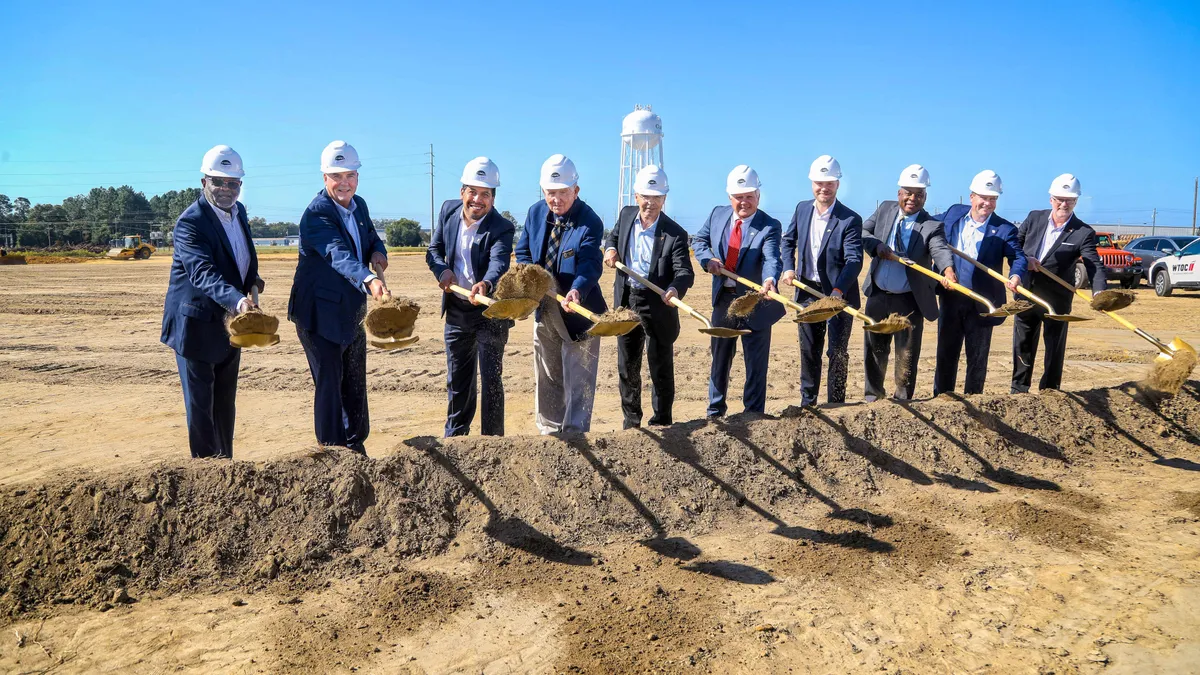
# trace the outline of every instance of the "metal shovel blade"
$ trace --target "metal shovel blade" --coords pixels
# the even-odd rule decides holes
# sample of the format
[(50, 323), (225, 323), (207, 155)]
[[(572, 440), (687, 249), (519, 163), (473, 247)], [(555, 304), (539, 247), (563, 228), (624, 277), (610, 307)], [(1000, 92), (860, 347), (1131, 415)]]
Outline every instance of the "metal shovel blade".
[(704, 328), (698, 328), (699, 332), (721, 338), (735, 338), (742, 335), (749, 335), (752, 331), (744, 329), (739, 329), (720, 327), (706, 327)]
[(872, 324), (864, 324), (863, 330), (868, 332), (887, 335), (910, 329), (912, 324), (905, 326), (897, 322), (877, 322)]
[(840, 313), (842, 310), (829, 308), (831, 309), (819, 309), (812, 311), (797, 312), (792, 320), (797, 323), (818, 323), (826, 321)]
[(231, 345), (241, 348), (257, 348), (275, 345), (279, 342), (279, 336), (275, 334), (248, 333), (237, 335), (230, 335), (230, 341)]
[(370, 344), (374, 347), (390, 351), (406, 348), (414, 344), (419, 340), (419, 336), (410, 336), (410, 337), (386, 339), (370, 338)]
[(610, 322), (602, 322), (596, 323), (587, 331), (589, 335), (603, 337), (624, 335), (630, 332), (635, 328), (640, 325), (640, 321), (612, 321)]
[(1193, 355), (1197, 355), (1197, 351), (1193, 346), (1177, 337), (1170, 342), (1169, 347), (1174, 352), (1188, 352)]
[(1088, 321), (1093, 319), (1090, 317), (1084, 317), (1072, 315), (1051, 314), (1047, 313), (1044, 318), (1065, 322), (1069, 322)]
[(499, 299), (494, 301), (491, 306), (483, 311), (483, 316), (490, 319), (523, 320), (527, 318), (535, 311), (539, 304), (538, 300), (526, 298), (514, 298), (512, 299)]

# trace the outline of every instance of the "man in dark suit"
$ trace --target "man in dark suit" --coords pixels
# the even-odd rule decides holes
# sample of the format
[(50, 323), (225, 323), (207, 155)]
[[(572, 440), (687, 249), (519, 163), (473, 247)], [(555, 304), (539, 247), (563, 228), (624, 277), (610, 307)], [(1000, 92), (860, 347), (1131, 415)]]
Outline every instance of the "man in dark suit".
[(894, 368), (895, 399), (908, 401), (913, 397), (922, 343), (924, 322), (936, 320), (939, 315), (935, 282), (928, 277), (901, 264), (897, 256), (910, 259), (923, 266), (949, 268), (954, 264), (943, 234), (943, 223), (929, 215), (924, 209), (929, 181), (928, 171), (916, 163), (903, 170), (898, 181), (897, 201), (884, 201), (863, 224), (863, 249), (873, 257), (863, 289), (867, 299), (864, 312), (875, 321), (881, 320), (893, 313), (910, 317), (912, 328), (892, 335), (864, 332), (865, 400), (874, 401), (884, 397), (884, 377), (894, 338), (897, 356)]
[[(985, 170), (975, 176), (970, 186), (970, 205), (956, 204), (937, 217), (945, 223), (946, 239), (951, 246), (1001, 274), (1006, 258), (1009, 265), (1009, 280), (1006, 284), (978, 270), (966, 259), (953, 254), (953, 265), (938, 264), (943, 275), (980, 294), (997, 307), (1006, 302), (1005, 287), (1014, 292), (1026, 272), (1026, 257), (1019, 244), (1016, 226), (994, 213), (1003, 182), (994, 171)], [(975, 300), (953, 290), (939, 289), (941, 300), (934, 384), (934, 396), (955, 390), (960, 358), (965, 348), (967, 365), (964, 386), (965, 394), (981, 394), (985, 385), (993, 328), (1004, 321), (1004, 317), (981, 317), (985, 308)]]
[[(481, 435), (503, 436), (505, 401), (502, 374), (504, 350), (513, 321), (489, 319), (483, 316), (484, 306), (475, 300), (476, 295), (490, 296), (501, 276), (509, 269), (515, 229), (514, 225), (494, 210), (495, 193), (500, 184), (497, 165), (486, 157), (477, 157), (466, 164), (461, 180), (460, 199), (445, 201), (427, 251), (427, 264), (443, 290), (442, 313), (445, 320), (444, 336), (447, 358), (448, 403), (445, 437), (467, 435), (475, 414), (477, 379), (482, 390), (481, 417)], [(450, 290), (451, 284), (469, 289), (472, 297), (466, 299)]]
[[(859, 307), (858, 277), (863, 261), (861, 217), (836, 199), (842, 173), (837, 159), (823, 154), (812, 163), (809, 174), (815, 199), (799, 202), (782, 240), (783, 286), (790, 287), (794, 278), (828, 296), (839, 297), (855, 308)], [(821, 372), (821, 351), (828, 333), (828, 355), (827, 402), (844, 403), (849, 359), (848, 348), (852, 319), (843, 311), (823, 323), (804, 323), (799, 326), (801, 350), (801, 405), (815, 405), (820, 388)], [(794, 299), (806, 306), (814, 301), (814, 296), (795, 288)]]
[(521, 236), (516, 246), (516, 259), (520, 263), (541, 265), (555, 277), (553, 291), (565, 297), (561, 304), (550, 298), (544, 299), (535, 315), (534, 344), (536, 423), (541, 434), (588, 432), (590, 428), (598, 368), (599, 338), (586, 334), (592, 323), (569, 308), (568, 303), (573, 302), (594, 313), (603, 313), (608, 308), (598, 283), (602, 272), (603, 221), (589, 206), (579, 199), (578, 175), (572, 160), (558, 153), (543, 162), (539, 183), (545, 198), (529, 208)]
[(174, 350), (183, 390), (191, 456), (198, 458), (232, 458), (236, 393), (241, 349), (231, 346), (224, 320), (227, 314), (241, 313), (255, 306), (248, 295), (256, 285), (261, 292), (266, 285), (258, 275), (258, 265), (245, 208), (237, 199), (244, 174), (241, 157), (230, 146), (218, 145), (206, 153), (202, 162), (202, 195), (180, 215), (174, 229), (174, 251), (164, 308), (161, 341)]
[[(1051, 209), (1031, 211), (1019, 229), (1019, 240), (1028, 258), (1032, 274), (1028, 289), (1049, 303), (1058, 313), (1069, 314), (1075, 294), (1040, 272), (1044, 270), (1071, 281), (1076, 262), (1081, 259), (1094, 293), (1106, 288), (1105, 269), (1096, 250), (1096, 232), (1073, 214), (1081, 191), (1078, 179), (1071, 174), (1062, 174), (1053, 181), (1049, 190)], [(1060, 388), (1069, 323), (1044, 319), (1045, 309), (1039, 306), (1015, 317), (1012, 393), (1027, 392), (1030, 386), (1040, 331), (1045, 339), (1044, 369), (1038, 389), (1056, 389)]]
[(300, 222), (300, 253), (288, 310), (289, 319), (294, 322), (308, 361), (315, 388), (314, 414), (316, 438), (321, 445), (343, 446), (365, 455), (364, 443), (369, 433), (366, 374), (366, 339), (362, 323), (366, 309), (367, 293), (380, 300), (384, 292), (383, 282), (367, 267), (368, 263), (385, 271), (388, 254), (371, 221), (365, 201), (357, 195), (359, 161), (356, 149), (340, 140), (325, 147), (321, 160), (325, 186), (305, 209)]
[[(712, 323), (716, 326), (747, 329), (752, 332), (742, 336), (746, 377), (743, 393), (744, 411), (763, 413), (765, 408), (772, 326), (787, 312), (783, 304), (763, 299), (748, 317), (739, 319), (728, 314), (730, 302), (752, 290), (719, 273), (724, 268), (764, 287), (763, 295), (776, 289), (775, 283), (780, 273), (779, 254), (781, 223), (758, 208), (761, 184), (757, 172), (747, 165), (739, 165), (727, 176), (727, 193), (731, 204), (716, 207), (693, 240), (693, 247), (697, 260), (712, 276)], [(710, 371), (708, 417), (720, 417), (726, 415), (729, 375), (737, 347), (737, 338), (715, 338), (711, 339), (712, 366)]]
[(621, 210), (617, 224), (606, 241), (604, 264), (614, 268), (617, 260), (622, 259), (628, 267), (665, 291), (661, 296), (621, 272), (614, 276), (614, 305), (634, 310), (641, 319), (641, 325), (629, 333), (617, 338), (619, 385), (625, 429), (640, 426), (643, 413), (641, 402), (641, 369), (643, 349), (645, 345), (652, 388), (653, 413), (649, 425), (671, 425), (674, 398), (673, 345), (680, 332), (678, 309), (669, 303), (671, 298), (682, 298), (694, 281), (687, 234), (683, 227), (661, 212), (669, 189), (666, 173), (654, 164), (639, 169), (634, 182), (636, 206), (626, 206)]

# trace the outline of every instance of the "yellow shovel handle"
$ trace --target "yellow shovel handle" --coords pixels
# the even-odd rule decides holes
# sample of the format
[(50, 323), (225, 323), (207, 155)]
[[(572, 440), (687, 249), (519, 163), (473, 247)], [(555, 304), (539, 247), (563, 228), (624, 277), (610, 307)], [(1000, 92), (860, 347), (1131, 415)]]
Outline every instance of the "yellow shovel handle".
[[(451, 284), (449, 288), (454, 292), (469, 300), (471, 291), (470, 290), (460, 286)], [(488, 297), (482, 294), (476, 294), (476, 299), (482, 304), (486, 306), (490, 306), (494, 303), (494, 299)]]
[[(651, 290), (663, 296), (666, 291), (631, 269), (619, 261), (615, 261), (615, 267)], [(709, 323), (704, 317), (677, 297), (670, 298), (670, 304), (688, 313), (708, 325)]]
[[(572, 310), (595, 324), (597, 320), (596, 315), (579, 304), (573, 302), (569, 302), (568, 305)], [(563, 295), (555, 293), (551, 294), (547, 293), (556, 299), (561, 303), (567, 300)]]
[[(721, 267), (720, 273), (758, 292), (763, 292), (763, 286), (729, 271)], [(767, 296), (773, 299), (796, 311), (804, 311), (803, 307), (795, 302), (776, 292), (772, 291), (767, 293)]]
[[(973, 299), (987, 307), (990, 312), (994, 312), (996, 308), (985, 298), (977, 293), (956, 282), (950, 282), (950, 288)], [(944, 276), (922, 266), (909, 259), (897, 256), (897, 260), (902, 264), (940, 282), (947, 281)]]
[[(1009, 279), (1005, 278), (1003, 275), (954, 247), (950, 247), (951, 251), (969, 262), (980, 270), (985, 272), (989, 275), (1007, 285)], [(1035, 295), (1023, 286), (1017, 285), (1017, 292), (1045, 308), (1049, 314), (1057, 314), (1048, 302)]]
[[(1104, 313), (1124, 327), (1132, 331), (1155, 346), (1162, 353), (1169, 356), (1174, 354), (1167, 345), (1153, 336), (1140, 329), (1114, 312), (1105, 310)], [(1039, 266), (1037, 272), (1041, 273), (1062, 286), (1073, 291), (1082, 298), (1091, 301), (1092, 297), (1081, 289), (1076, 289), (1073, 284), (1070, 284), (1055, 274)]]
[[(869, 325), (874, 324), (874, 320), (848, 305), (841, 310), (847, 313), (854, 318), (858, 319)], [(796, 279), (792, 279), (791, 284), (800, 289), (819, 299), (827, 297), (825, 295), (805, 285)]]

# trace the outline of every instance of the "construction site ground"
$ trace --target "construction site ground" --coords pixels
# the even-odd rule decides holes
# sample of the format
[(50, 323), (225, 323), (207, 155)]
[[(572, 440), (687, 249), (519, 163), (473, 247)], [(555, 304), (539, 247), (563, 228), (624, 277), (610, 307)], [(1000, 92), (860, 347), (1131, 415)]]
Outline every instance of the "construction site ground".
[[(387, 275), (394, 292), (422, 305), (413, 349), (368, 353), (371, 460), (314, 446), (311, 378), (293, 325), (284, 318), (296, 257), (262, 255), (263, 307), (281, 318), (280, 345), (242, 353), (234, 462), (190, 460), (175, 354), (158, 341), (170, 257), (0, 268), (0, 617), (0, 672), (799, 673), (1200, 673), (1200, 375), (1170, 399), (1140, 386), (1155, 352), (1145, 341), (1076, 301), (1075, 310), (1096, 320), (1071, 324), (1063, 391), (1010, 396), (1012, 320), (996, 329), (984, 395), (931, 397), (937, 324), (926, 324), (915, 403), (862, 403), (862, 330), (851, 335), (848, 405), (800, 409), (797, 325), (782, 320), (773, 333), (767, 416), (740, 414), (741, 357), (734, 363), (730, 417), (705, 422), (710, 343), (686, 317), (676, 349), (675, 426), (622, 431), (614, 338), (602, 342), (592, 434), (538, 437), (533, 422), (532, 319), (512, 329), (505, 357), (507, 437), (443, 439), (446, 367), (437, 288), (420, 255), (394, 255)], [(1158, 298), (1145, 286), (1123, 316), (1160, 338), (1200, 343), (1200, 292)], [(710, 278), (701, 272), (687, 301), (708, 314)], [(612, 271), (606, 270), (602, 285), (611, 298)]]

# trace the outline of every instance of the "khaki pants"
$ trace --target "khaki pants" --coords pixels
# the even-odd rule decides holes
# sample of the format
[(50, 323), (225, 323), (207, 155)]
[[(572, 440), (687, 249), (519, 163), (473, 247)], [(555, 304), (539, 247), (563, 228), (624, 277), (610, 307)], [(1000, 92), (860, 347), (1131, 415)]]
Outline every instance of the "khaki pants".
[(560, 313), (561, 309), (556, 300), (545, 299), (541, 307), (541, 320), (534, 325), (534, 354), (536, 423), (540, 433), (544, 435), (559, 432), (588, 432), (590, 427), (598, 370), (599, 338), (591, 336), (577, 342), (571, 340)]

